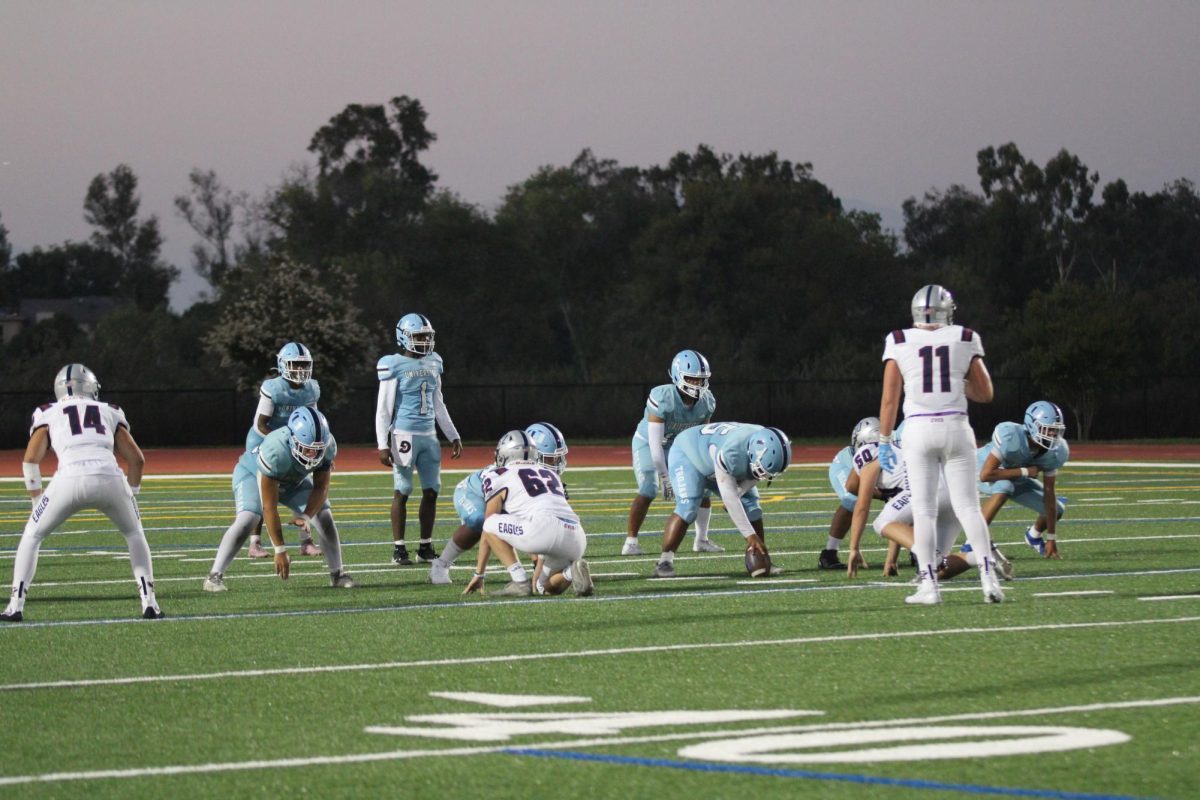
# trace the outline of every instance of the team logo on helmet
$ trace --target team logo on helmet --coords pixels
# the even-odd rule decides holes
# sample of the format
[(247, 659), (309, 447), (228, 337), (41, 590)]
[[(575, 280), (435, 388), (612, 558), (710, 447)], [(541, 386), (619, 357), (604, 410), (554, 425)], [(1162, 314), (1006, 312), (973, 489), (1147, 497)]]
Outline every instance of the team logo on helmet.
[(1036, 443), (1047, 449), (1053, 447), (1057, 441), (1063, 438), (1066, 427), (1062, 411), (1057, 405), (1049, 401), (1041, 400), (1033, 403), (1026, 410), (1024, 420), (1024, 426), (1030, 438)]
[(870, 416), (862, 419), (858, 422), (852, 432), (851, 441), (851, 446), (856, 450), (867, 444), (878, 442), (880, 437), (880, 420), (876, 417)]
[(537, 451), (537, 462), (552, 469), (558, 474), (562, 474), (566, 467), (568, 447), (562, 434), (554, 425), (544, 422), (531, 424), (525, 429), (525, 433), (532, 439)]
[(398, 322), (396, 328), (396, 338), (398, 345), (408, 351), (422, 356), (434, 352), (435, 331), (428, 318), (420, 314), (410, 313), (402, 317)]
[(330, 433), (327, 421), (320, 411), (307, 407), (297, 408), (289, 417), (287, 424), (291, 440), (291, 453), (298, 462), (307, 469), (312, 469), (320, 465), (324, 458), (330, 439)]
[(769, 427), (763, 429), (750, 439), (747, 445), (750, 474), (757, 480), (771, 480), (784, 472), (791, 463), (791, 441), (780, 429)]
[(697, 351), (691, 350), (684, 350), (675, 355), (671, 363), (669, 374), (672, 381), (679, 391), (688, 396), (699, 399), (708, 389), (711, 373), (707, 359)]

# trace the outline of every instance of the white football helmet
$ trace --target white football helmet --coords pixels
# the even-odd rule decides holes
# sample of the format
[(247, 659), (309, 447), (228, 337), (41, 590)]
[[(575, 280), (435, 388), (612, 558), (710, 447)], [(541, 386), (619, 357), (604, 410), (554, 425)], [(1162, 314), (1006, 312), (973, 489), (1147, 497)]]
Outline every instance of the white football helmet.
[(913, 298), (911, 306), (913, 325), (924, 327), (938, 327), (953, 324), (953, 316), (956, 306), (951, 293), (940, 285), (926, 285), (917, 291)]
[(100, 384), (94, 373), (83, 364), (73, 363), (67, 365), (60, 369), (55, 378), (54, 389), (56, 400), (61, 400), (67, 397), (85, 397), (91, 399), (97, 399), (100, 388)]

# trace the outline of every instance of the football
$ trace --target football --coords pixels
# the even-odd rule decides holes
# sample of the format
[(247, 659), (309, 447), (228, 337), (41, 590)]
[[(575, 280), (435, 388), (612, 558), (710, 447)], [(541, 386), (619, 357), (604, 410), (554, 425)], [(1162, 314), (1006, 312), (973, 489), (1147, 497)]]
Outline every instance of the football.
[(754, 578), (766, 576), (770, 574), (771, 564), (770, 556), (762, 552), (749, 550), (746, 550), (744, 559), (746, 569), (749, 575)]

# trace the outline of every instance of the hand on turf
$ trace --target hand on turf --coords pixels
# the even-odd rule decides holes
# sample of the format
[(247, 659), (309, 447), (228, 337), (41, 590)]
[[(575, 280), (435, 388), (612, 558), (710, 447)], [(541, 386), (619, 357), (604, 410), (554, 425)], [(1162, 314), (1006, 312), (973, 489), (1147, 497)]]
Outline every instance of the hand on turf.
[(382, 465), (389, 467), (393, 466), (393, 460), (392, 455), (389, 449), (379, 449), (378, 454), (379, 460)]
[(452, 459), (458, 459), (462, 454), (464, 448), (460, 439), (456, 439), (451, 443)]
[(1043, 554), (1044, 558), (1061, 560), (1061, 556), (1057, 549), (1056, 541), (1050, 540), (1045, 540), (1045, 549)]
[(465, 595), (473, 593), (477, 590), (482, 596), (485, 592), (485, 579), (482, 577), (473, 575), (471, 579), (466, 586), (463, 593)]
[(287, 580), (290, 573), (290, 558), (288, 553), (286, 551), (274, 554), (274, 562), (276, 574), (283, 580)]
[(847, 577), (851, 579), (856, 578), (859, 566), (865, 569), (869, 569), (869, 565), (866, 561), (861, 552), (855, 548), (849, 550), (849, 556), (847, 560)]

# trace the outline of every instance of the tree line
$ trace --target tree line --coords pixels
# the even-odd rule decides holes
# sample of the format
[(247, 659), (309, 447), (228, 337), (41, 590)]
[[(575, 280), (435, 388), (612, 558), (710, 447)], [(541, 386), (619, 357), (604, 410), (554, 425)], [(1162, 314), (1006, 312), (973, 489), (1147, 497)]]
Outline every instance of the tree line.
[(4, 347), (3, 388), (43, 387), (48, 364), (83, 359), (115, 386), (165, 388), (258, 383), (284, 341), (301, 340), (313, 350), (326, 397), (335, 405), (349, 387), (371, 383), (375, 358), (394, 349), (392, 329), (401, 314), (417, 310), (433, 320), (451, 383), (598, 382), (660, 378), (673, 352), (688, 346), (705, 352), (724, 380), (877, 377), (883, 335), (909, 323), (908, 303), (917, 286), (936, 281), (956, 293), (959, 321), (983, 332), (990, 368), (999, 376), (1029, 376), (1040, 390), (1072, 410), (1084, 437), (1107, 395), (1163, 375), (1188, 375), (1200, 359), (1200, 195), (1184, 178), (1151, 193), (1130, 191), (1122, 179), (1105, 182), (1065, 148), (1043, 165), (1026, 159), (1012, 142), (977, 152), (978, 187), (951, 185), (905, 201), (903, 232), (885, 231), (877, 215), (847, 209), (807, 164), (775, 154), (725, 154), (703, 145), (650, 167), (625, 166), (585, 149), (568, 165), (544, 167), (509, 189), (494, 212), (464, 202), (420, 160), (436, 138), (420, 100), (402, 95), (380, 105), (349, 105), (314, 133), (307, 149), (316, 163), (295, 169), (261, 197), (235, 191), (210, 170), (194, 169), (174, 208), (196, 234), (191, 266), (212, 286), (207, 297), (178, 316), (167, 309), (167, 290), (180, 271), (162, 260), (158, 219), (141, 215), (135, 173), (125, 164), (92, 180), (82, 204), (92, 237), (13, 254), (0, 218), (0, 309), (25, 299), (101, 295), (124, 300), (88, 337), (66, 316), (30, 325)]

